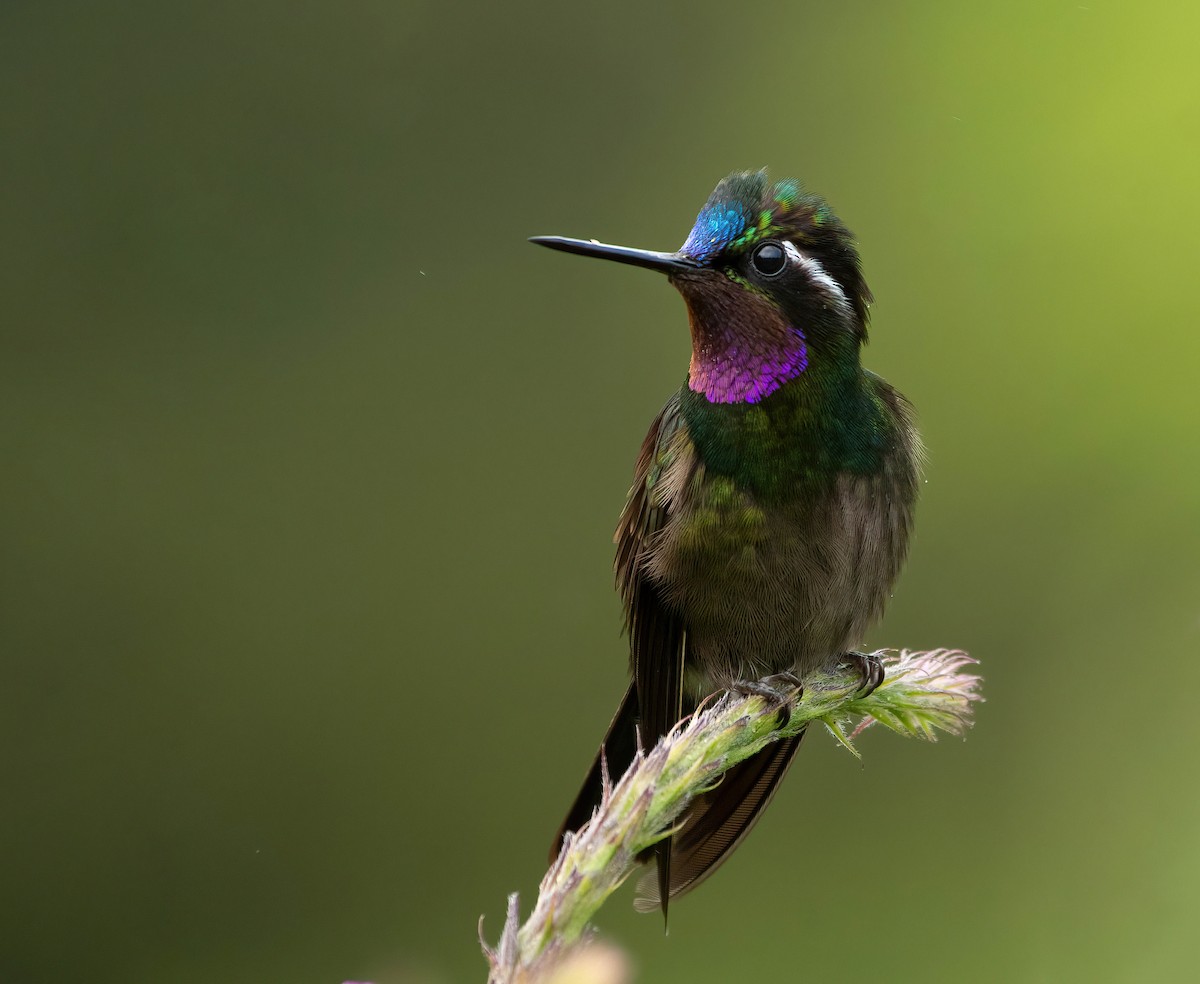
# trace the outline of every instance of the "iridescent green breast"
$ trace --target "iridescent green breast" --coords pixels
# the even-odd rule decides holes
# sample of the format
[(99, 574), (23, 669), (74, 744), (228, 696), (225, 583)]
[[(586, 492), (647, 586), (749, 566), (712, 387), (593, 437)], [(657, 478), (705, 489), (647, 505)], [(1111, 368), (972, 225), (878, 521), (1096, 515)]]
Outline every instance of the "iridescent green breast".
[(881, 470), (884, 457), (898, 439), (896, 424), (872, 382), (873, 377), (856, 367), (842, 379), (821, 385), (811, 373), (756, 404), (715, 404), (685, 387), (680, 396), (680, 411), (696, 450), (708, 473), (727, 477), (763, 501), (777, 503), (803, 493), (803, 489), (826, 486), (840, 473), (871, 475)]

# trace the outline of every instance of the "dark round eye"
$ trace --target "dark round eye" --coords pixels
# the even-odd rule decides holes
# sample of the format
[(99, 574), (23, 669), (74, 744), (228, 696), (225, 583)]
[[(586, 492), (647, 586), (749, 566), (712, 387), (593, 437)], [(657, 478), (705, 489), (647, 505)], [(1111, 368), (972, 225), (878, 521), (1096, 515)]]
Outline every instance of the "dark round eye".
[(772, 277), (778, 275), (786, 265), (786, 258), (784, 250), (778, 243), (768, 242), (762, 244), (755, 249), (751, 256), (751, 261), (756, 271), (763, 276)]

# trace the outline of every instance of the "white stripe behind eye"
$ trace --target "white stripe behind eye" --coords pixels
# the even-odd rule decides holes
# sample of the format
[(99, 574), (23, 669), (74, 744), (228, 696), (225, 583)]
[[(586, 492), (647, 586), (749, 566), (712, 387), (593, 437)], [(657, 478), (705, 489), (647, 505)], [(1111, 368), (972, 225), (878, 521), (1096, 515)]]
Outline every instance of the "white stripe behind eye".
[(810, 280), (834, 301), (838, 306), (848, 309), (849, 303), (844, 292), (840, 286), (829, 274), (818, 260), (801, 252), (791, 241), (784, 241), (782, 245), (790, 261), (805, 271)]

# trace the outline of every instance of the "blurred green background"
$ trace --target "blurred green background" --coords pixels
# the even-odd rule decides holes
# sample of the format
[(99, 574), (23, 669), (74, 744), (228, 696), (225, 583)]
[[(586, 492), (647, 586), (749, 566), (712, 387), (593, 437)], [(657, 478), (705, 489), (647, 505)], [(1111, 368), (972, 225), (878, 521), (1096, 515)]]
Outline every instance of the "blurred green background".
[(410, 2), (10, 3), (0, 5), (0, 290), (0, 778), (0, 981), (443, 982), (483, 979), (475, 921), (495, 938), (509, 890), (532, 902), (547, 846), (624, 685), (626, 659), (610, 572), (611, 534), (645, 427), (684, 374), (689, 346), (682, 303), (658, 277), (535, 250), (524, 237), (548, 232), (674, 249), (718, 177), (766, 164), (824, 194), (858, 235), (877, 302), (867, 362), (915, 400), (931, 452), (914, 553), (875, 645), (964, 646), (983, 660), (988, 700), (968, 741), (928, 746), (870, 732), (862, 768), (827, 740), (813, 740), (758, 831), (711, 884), (673, 909), (671, 933), (631, 911), (628, 888), (600, 914), (603, 933), (630, 951), (645, 981), (805, 980), (1192, 981), (1200, 905), (1200, 790), (1196, 769), (1200, 633), (1200, 297), (1195, 286), (1200, 222), (1200, 13), (1186, 3), (442, 4)]

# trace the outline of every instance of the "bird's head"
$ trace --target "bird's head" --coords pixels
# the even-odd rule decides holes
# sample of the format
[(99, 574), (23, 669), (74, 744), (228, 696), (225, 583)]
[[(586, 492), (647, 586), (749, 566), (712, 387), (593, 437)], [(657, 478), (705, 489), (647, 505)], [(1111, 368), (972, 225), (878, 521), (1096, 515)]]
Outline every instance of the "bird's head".
[(558, 237), (535, 237), (533, 241), (556, 249), (660, 270), (682, 294), (688, 307), (693, 349), (688, 386), (714, 403), (756, 403), (791, 380), (800, 378), (816, 360), (835, 366), (857, 365), (859, 349), (865, 340), (870, 299), (852, 236), (820, 197), (805, 193), (795, 180), (770, 183), (765, 171), (733, 173), (719, 183), (700, 212), (683, 246), (677, 252), (663, 253)]

